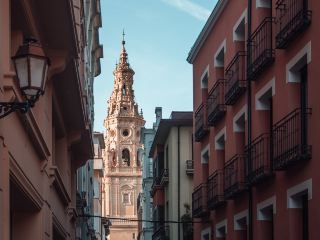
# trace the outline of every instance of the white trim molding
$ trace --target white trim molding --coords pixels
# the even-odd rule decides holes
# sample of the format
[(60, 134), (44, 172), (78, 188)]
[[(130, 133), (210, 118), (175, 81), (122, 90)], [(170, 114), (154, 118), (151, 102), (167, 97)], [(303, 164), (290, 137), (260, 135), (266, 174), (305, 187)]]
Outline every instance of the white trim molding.
[(312, 179), (309, 179), (305, 181), (288, 189), (287, 192), (287, 208), (300, 208), (302, 207), (301, 196), (305, 194), (308, 194), (308, 200), (311, 200), (312, 198)]
[[(240, 38), (236, 32), (241, 23), (244, 21), (244, 24), (248, 23), (247, 22), (247, 8), (246, 8), (237, 21), (233, 27), (233, 41), (245, 41), (245, 38)], [(245, 33), (244, 34), (245, 36)]]
[(264, 210), (268, 209), (272, 207), (273, 213), (274, 214), (276, 214), (276, 196), (273, 196), (257, 204), (257, 219), (260, 220), (270, 220), (270, 218), (266, 213), (265, 215)]
[(207, 234), (209, 234), (209, 239), (211, 239), (211, 228), (209, 227), (201, 231), (201, 240), (203, 240), (203, 236)]
[(233, 119), (233, 132), (244, 132), (245, 130), (246, 129), (242, 129), (238, 126), (237, 122), (244, 114), (245, 122), (247, 119), (247, 104), (245, 104), (236, 114)]
[(226, 132), (226, 127), (223, 128), (216, 134), (215, 139), (215, 150), (221, 150), (225, 148), (221, 146), (218, 142), (221, 138), (222, 137), (224, 137), (224, 141), (226, 141), (227, 137)]
[(247, 209), (243, 211), (238, 213), (239, 214), (234, 215), (234, 230), (244, 230), (243, 225), (242, 227), (239, 223), (239, 222), (244, 219), (245, 219), (247, 225), (248, 223), (248, 209)]
[[(207, 164), (209, 162), (210, 156), (210, 144), (207, 144), (201, 151), (201, 163), (203, 164)], [(208, 162), (205, 162), (203, 157), (207, 152), (209, 157)]]
[(223, 54), (225, 54), (226, 50), (226, 39), (224, 39), (217, 50), (214, 56), (214, 67), (223, 67), (224, 65), (220, 63), (217, 59), (218, 55), (223, 51)]
[(275, 77), (274, 77), (267, 83), (256, 93), (255, 98), (255, 104), (256, 110), (269, 110), (270, 108), (270, 106), (264, 103), (263, 100), (264, 95), (271, 89), (272, 93), (271, 92), (272, 96), (274, 96), (276, 92), (275, 85)]
[(309, 41), (286, 65), (286, 82), (289, 83), (295, 83), (300, 82), (300, 75), (299, 70), (304, 66), (310, 63), (312, 59), (311, 52), (311, 41)]
[[(201, 89), (208, 88), (209, 73), (209, 63), (203, 72), (200, 79)], [(207, 85), (205, 86), (204, 87), (203, 80), (206, 76), (207, 74)]]
[[(225, 236), (227, 233), (227, 219), (225, 219), (216, 224), (215, 229), (215, 233), (216, 237), (225, 237)], [(222, 235), (220, 231), (223, 228), (225, 228), (225, 235)]]

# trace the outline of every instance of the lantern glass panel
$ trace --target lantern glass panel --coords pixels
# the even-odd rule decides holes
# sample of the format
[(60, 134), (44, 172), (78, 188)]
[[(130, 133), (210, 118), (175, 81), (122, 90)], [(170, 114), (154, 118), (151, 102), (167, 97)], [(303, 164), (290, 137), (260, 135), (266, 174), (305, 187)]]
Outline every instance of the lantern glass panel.
[(30, 56), (30, 64), (31, 82), (31, 88), (41, 89), (42, 87), (42, 83), (44, 75), (44, 70), (46, 59), (42, 58), (38, 58)]
[(22, 57), (24, 58), (18, 58), (14, 59), (14, 61), (16, 69), (19, 82), (20, 88), (24, 88), (28, 86), (28, 61), (27, 57)]

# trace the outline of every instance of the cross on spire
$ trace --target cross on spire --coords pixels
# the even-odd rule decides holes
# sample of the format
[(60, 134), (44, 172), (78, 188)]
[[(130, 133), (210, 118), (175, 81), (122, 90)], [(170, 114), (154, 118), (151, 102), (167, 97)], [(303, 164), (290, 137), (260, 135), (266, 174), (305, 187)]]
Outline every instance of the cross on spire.
[(123, 28), (123, 30), (122, 37), (123, 35), (122, 45), (126, 44), (125, 43), (125, 39), (124, 41), (125, 33)]

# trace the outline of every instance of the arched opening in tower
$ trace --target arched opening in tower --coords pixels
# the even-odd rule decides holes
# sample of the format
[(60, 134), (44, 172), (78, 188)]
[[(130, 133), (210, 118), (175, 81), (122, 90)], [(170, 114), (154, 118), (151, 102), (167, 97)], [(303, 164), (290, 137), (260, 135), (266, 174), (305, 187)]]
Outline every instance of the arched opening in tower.
[(127, 166), (130, 166), (130, 153), (128, 149), (126, 148), (122, 150), (122, 159), (123, 163), (127, 164)]

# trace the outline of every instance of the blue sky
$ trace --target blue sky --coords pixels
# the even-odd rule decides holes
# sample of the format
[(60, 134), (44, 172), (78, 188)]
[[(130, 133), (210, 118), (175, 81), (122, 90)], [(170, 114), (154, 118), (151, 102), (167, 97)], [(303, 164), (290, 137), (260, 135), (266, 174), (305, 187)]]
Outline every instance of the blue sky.
[(95, 80), (94, 90), (95, 100), (95, 119), (94, 130), (104, 132), (103, 121), (107, 113), (107, 103), (113, 88), (113, 71), (121, 49), (122, 30), (125, 29), (126, 48), (129, 55), (129, 61), (135, 72), (134, 80), (135, 100), (143, 110), (146, 126), (150, 128), (155, 118), (154, 111), (155, 107), (159, 106), (163, 108), (163, 117), (168, 118), (172, 110), (192, 110), (192, 66), (185, 61), (190, 49), (204, 25), (207, 18), (216, 4), (216, 0), (101, 0), (103, 26), (100, 30), (100, 41), (104, 49), (104, 57), (101, 61), (102, 73)]

